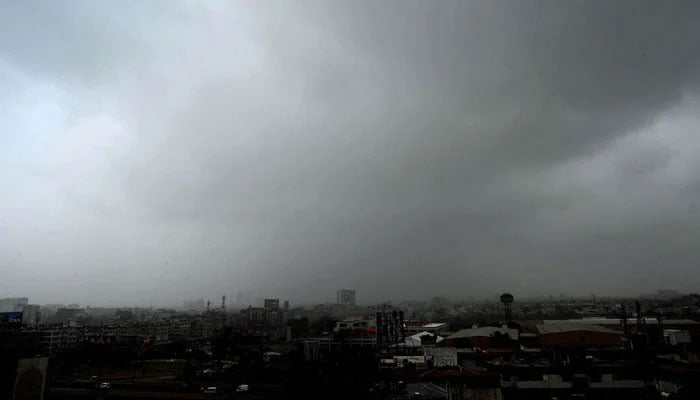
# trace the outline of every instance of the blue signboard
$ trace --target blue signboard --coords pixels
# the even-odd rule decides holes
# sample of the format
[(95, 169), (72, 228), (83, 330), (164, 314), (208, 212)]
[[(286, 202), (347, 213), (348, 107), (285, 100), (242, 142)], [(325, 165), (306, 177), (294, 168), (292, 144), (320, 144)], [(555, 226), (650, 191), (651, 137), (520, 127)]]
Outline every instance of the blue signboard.
[(22, 312), (4, 312), (0, 313), (0, 325), (2, 325), (21, 324), (22, 320)]

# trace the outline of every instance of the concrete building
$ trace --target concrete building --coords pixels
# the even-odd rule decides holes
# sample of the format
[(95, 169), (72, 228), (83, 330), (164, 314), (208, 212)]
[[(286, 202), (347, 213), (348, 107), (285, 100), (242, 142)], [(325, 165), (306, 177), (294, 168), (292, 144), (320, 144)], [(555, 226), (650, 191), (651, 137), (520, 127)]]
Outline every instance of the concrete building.
[[(241, 310), (241, 315), (248, 328), (258, 329), (273, 328), (281, 327), (284, 322), (284, 311), (278, 308), (279, 304), (277, 301), (277, 308), (269, 308), (251, 307)], [(274, 304), (267, 304), (271, 306)]]
[(279, 309), (280, 303), (279, 299), (265, 299), (264, 302), (264, 308), (267, 309)]
[(407, 321), (405, 325), (406, 325), (406, 332), (410, 334), (421, 332), (427, 332), (435, 334), (439, 334), (448, 330), (450, 326), (446, 323), (441, 322), (425, 323), (420, 322), (415, 324), (415, 321)]
[(191, 333), (191, 320), (184, 318), (174, 318), (168, 321), (168, 336), (169, 340), (177, 340), (184, 339), (189, 337)]
[(684, 344), (691, 344), (691, 337), (688, 331), (683, 331), (675, 329), (664, 329), (663, 332), (666, 343), (674, 346)]
[(186, 300), (184, 303), (184, 308), (186, 311), (190, 311), (203, 312), (205, 309), (205, 303), (203, 299), (200, 299), (196, 300)]
[(446, 366), (450, 367), (454, 367), (458, 365), (458, 353), (456, 348), (444, 347), (428, 346), (423, 349), (427, 364), (428, 363), (435, 367), (442, 367)]
[(38, 325), (41, 317), (40, 310), (40, 305), (33, 305), (27, 304), (29, 305), (25, 305), (22, 311), (22, 323), (26, 325), (30, 325), (34, 326)]
[(357, 291), (353, 290), (342, 289), (337, 291), (337, 304), (347, 307), (356, 307), (356, 292)]
[(28, 298), (2, 298), (0, 301), (0, 312), (22, 312), (24, 307), (28, 304)]
[(43, 329), (41, 332), (41, 347), (50, 354), (54, 354), (74, 349), (79, 343), (81, 343), (85, 335), (84, 329), (71, 327), (57, 326)]

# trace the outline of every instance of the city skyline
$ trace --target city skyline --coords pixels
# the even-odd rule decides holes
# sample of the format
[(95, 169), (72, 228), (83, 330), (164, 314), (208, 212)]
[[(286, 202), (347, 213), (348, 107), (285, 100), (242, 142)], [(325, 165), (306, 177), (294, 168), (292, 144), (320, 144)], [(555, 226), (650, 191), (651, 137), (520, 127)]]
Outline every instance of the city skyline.
[[(112, 303), (93, 303), (75, 300), (68, 302), (39, 301), (25, 296), (11, 296), (0, 293), (0, 300), (13, 298), (28, 299), (30, 304), (45, 306), (64, 306), (70, 308), (100, 307), (113, 308), (166, 308), (202, 311), (206, 309), (207, 302), (211, 302), (210, 308), (215, 309), (220, 308), (220, 296), (200, 296), (193, 298), (186, 298), (170, 303), (155, 303), (151, 302), (139, 303), (116, 302)], [(559, 301), (563, 299), (568, 300), (594, 300), (602, 302), (612, 299), (626, 299), (668, 297), (695, 294), (697, 292), (684, 292), (673, 289), (663, 288), (651, 292), (628, 294), (621, 293), (605, 294), (589, 292), (585, 294), (564, 293), (532, 294), (516, 294), (519, 301)], [(375, 306), (388, 302), (393, 304), (416, 303), (429, 303), (435, 299), (444, 299), (454, 303), (498, 303), (502, 292), (481, 296), (465, 295), (454, 295), (450, 296), (438, 293), (422, 297), (390, 299), (392, 298), (366, 299), (361, 297), (356, 306), (360, 307)], [(289, 301), (293, 307), (310, 307), (316, 305), (340, 305), (336, 294), (336, 299), (329, 296), (322, 298), (305, 301), (295, 301), (291, 299), (272, 296), (256, 296), (250, 301), (233, 301), (226, 303), (229, 309), (242, 309), (250, 306), (262, 308), (267, 300), (274, 299), (282, 302)], [(201, 301), (203, 308), (193, 307), (192, 303), (197, 303)]]

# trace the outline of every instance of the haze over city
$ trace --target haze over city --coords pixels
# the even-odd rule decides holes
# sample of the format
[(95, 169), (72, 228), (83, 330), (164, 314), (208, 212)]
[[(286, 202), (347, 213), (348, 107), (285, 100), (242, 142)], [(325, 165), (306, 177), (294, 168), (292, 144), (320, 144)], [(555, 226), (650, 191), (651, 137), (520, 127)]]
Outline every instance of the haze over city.
[(700, 251), (700, 135), (700, 25), (699, 2), (508, 2), (491, 0), (479, 2), (122, 2), (4, 2), (0, 16), (0, 177), (4, 189), (0, 201), (0, 295), (29, 297), (33, 303), (173, 305), (187, 298), (212, 298), (247, 291), (299, 303), (332, 300), (340, 287), (357, 289), (358, 303), (446, 296), (492, 296), (506, 291), (520, 295), (634, 295), (663, 288), (698, 292)]

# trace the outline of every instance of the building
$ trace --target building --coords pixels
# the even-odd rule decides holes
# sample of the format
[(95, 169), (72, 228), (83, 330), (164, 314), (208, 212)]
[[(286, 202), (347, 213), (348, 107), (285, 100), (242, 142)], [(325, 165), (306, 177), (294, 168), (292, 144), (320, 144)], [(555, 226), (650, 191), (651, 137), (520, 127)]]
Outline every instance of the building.
[(565, 348), (584, 348), (617, 347), (622, 346), (622, 333), (599, 325), (586, 324), (548, 323), (536, 325), (542, 349)]
[(541, 379), (531, 380), (527, 378), (522, 379), (512, 376), (510, 380), (504, 380), (501, 384), (504, 398), (546, 399), (559, 398), (583, 398), (606, 399), (636, 399), (647, 398), (649, 394), (645, 382), (639, 379), (624, 379), (614, 378), (612, 374), (607, 373), (601, 375), (599, 380), (593, 380), (585, 374), (573, 374), (565, 380), (561, 375), (553, 374), (542, 374)]
[(419, 347), (432, 345), (433, 346), (445, 340), (441, 337), (432, 333), (425, 331), (414, 334), (414, 335), (407, 337), (403, 344), (400, 345), (401, 348), (419, 348)]
[(333, 331), (336, 333), (342, 330), (359, 330), (372, 328), (375, 329), (374, 333), (376, 334), (376, 328), (375, 324), (372, 324), (373, 321), (357, 319), (345, 319), (337, 321)]
[(41, 314), (40, 313), (40, 305), (33, 305), (27, 304), (29, 305), (25, 305), (22, 311), (22, 323), (26, 325), (31, 325), (35, 326), (39, 324)]
[[(573, 319), (555, 320), (544, 320), (542, 324), (568, 324), (597, 325), (617, 331), (622, 332), (624, 329), (621, 319), (617, 318), (601, 318), (596, 317), (592, 318)], [(695, 335), (700, 334), (700, 322), (689, 319), (664, 319), (662, 324), (664, 329), (676, 329), (689, 331), (691, 335)], [(659, 327), (659, 321), (655, 318), (647, 317), (642, 319), (643, 324), (647, 327)], [(635, 324), (634, 319), (630, 319), (627, 324)]]
[(674, 346), (684, 344), (691, 344), (691, 337), (689, 332), (675, 329), (664, 329), (663, 332), (665, 342), (670, 345)]
[(356, 292), (357, 291), (353, 290), (342, 289), (337, 291), (337, 304), (347, 307), (356, 307)]
[(203, 312), (205, 309), (205, 303), (203, 299), (200, 299), (196, 300), (186, 300), (184, 303), (184, 308), (186, 311), (190, 311)]
[[(277, 301), (277, 308), (257, 307), (249, 307), (246, 309), (241, 310), (241, 315), (248, 328), (257, 329), (278, 328), (284, 325), (284, 311), (279, 308), (279, 304)], [(272, 306), (275, 304), (268, 304), (267, 305)]]
[(483, 349), (487, 348), (502, 347), (510, 347), (513, 343), (518, 341), (518, 337), (519, 333), (517, 329), (512, 329), (505, 327), (493, 327), (488, 326), (484, 327), (477, 327), (461, 330), (452, 335), (445, 338), (444, 345), (447, 347), (457, 347), (461, 348), (474, 347)]
[(264, 302), (264, 308), (267, 309), (279, 309), (280, 303), (279, 299), (265, 299)]
[(191, 321), (190, 326), (190, 331), (189, 338), (208, 338), (212, 337), (215, 331), (215, 326), (214, 322), (210, 319), (204, 318), (199, 318)]
[(0, 312), (22, 312), (24, 308), (28, 303), (28, 298), (2, 298), (0, 301)]
[(424, 353), (427, 363), (435, 367), (456, 367), (458, 364), (458, 353), (456, 348), (430, 346), (426, 346), (424, 349)]
[(41, 331), (41, 345), (44, 351), (48, 352), (50, 354), (54, 354), (74, 349), (77, 345), (83, 341), (85, 333), (84, 329), (71, 327), (55, 326), (46, 328)]
[(189, 338), (191, 333), (191, 321), (186, 318), (173, 318), (168, 321), (168, 336), (169, 340), (179, 340)]
[(449, 324), (440, 322), (426, 323), (415, 323), (415, 321), (407, 321), (405, 325), (406, 325), (406, 332), (410, 334), (421, 332), (427, 332), (435, 334), (439, 334), (444, 332), (449, 329)]

